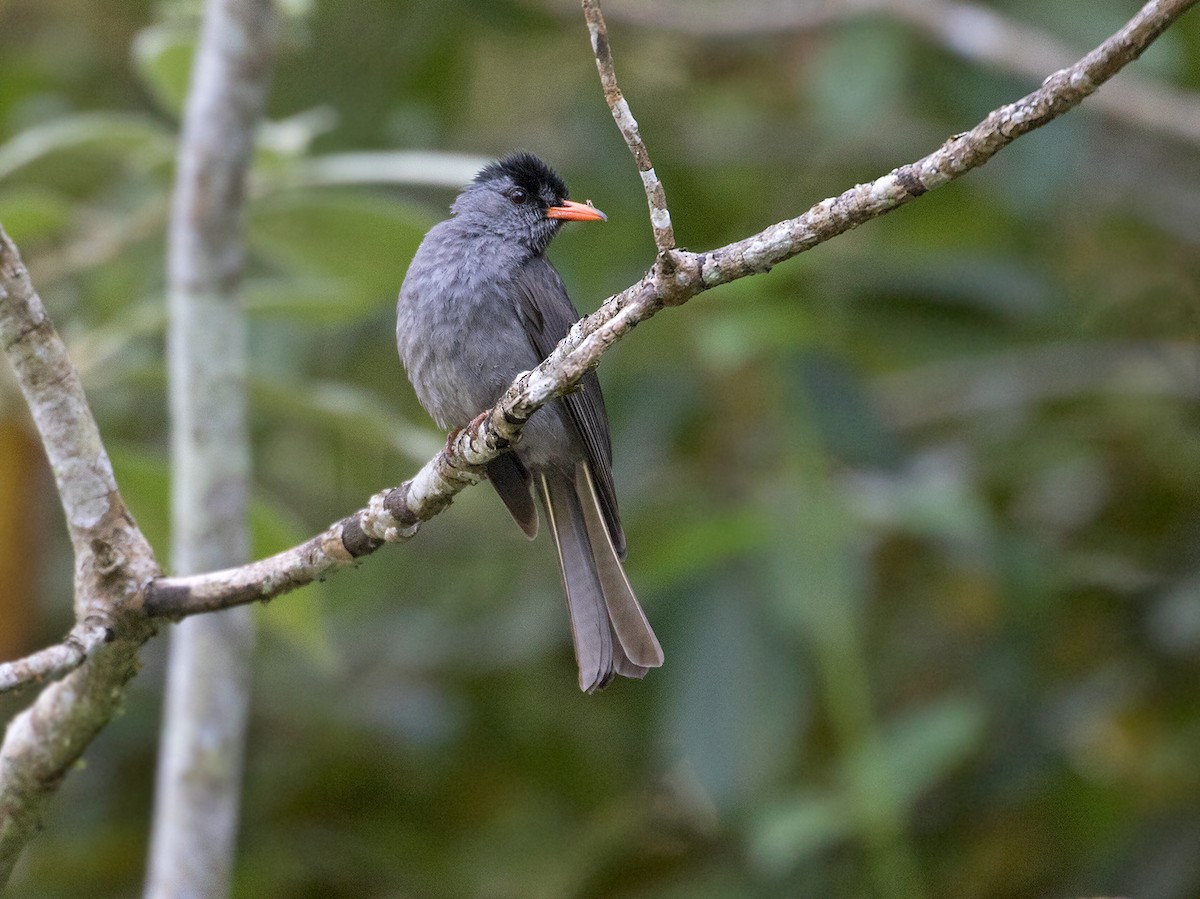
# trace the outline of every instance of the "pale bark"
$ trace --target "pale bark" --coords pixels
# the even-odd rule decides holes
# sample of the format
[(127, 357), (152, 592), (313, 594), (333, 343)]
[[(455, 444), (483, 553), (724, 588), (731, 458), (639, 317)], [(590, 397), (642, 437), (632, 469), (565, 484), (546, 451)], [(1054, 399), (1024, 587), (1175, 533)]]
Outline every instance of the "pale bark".
[[(172, 560), (175, 571), (192, 574), (246, 561), (249, 555), (248, 508), (250, 456), (246, 416), (246, 324), (238, 293), (244, 264), (243, 224), (247, 175), (266, 95), (278, 26), (273, 0), (211, 0), (207, 3), (183, 122), (168, 239), (168, 359), (172, 423)], [(146, 896), (156, 899), (220, 899), (230, 893), (237, 828), (254, 637), (250, 610), (243, 608), (188, 620), (172, 631)]]
[(78, 624), (64, 643), (0, 667), (0, 682), (11, 688), (75, 669), (62, 680), (43, 689), (32, 705), (9, 722), (0, 751), (0, 887), (6, 882), (22, 848), (37, 831), (44, 806), (88, 744), (116, 711), (126, 682), (135, 674), (137, 649), (155, 630), (141, 608), (146, 585), (159, 573), (153, 554), (121, 498), (79, 379), (9, 236), (0, 227), (0, 346), (7, 355), (35, 423), (54, 474), (75, 554), (75, 607)]

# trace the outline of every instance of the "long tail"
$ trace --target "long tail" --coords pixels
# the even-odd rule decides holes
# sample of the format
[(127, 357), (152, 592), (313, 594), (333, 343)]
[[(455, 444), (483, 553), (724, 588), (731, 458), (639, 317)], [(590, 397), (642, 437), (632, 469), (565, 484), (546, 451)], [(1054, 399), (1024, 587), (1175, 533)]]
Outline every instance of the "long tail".
[(552, 472), (538, 474), (539, 487), (558, 552), (570, 614), (581, 690), (591, 693), (607, 685), (616, 674), (641, 679), (649, 668), (662, 666), (663, 652), (628, 582), (605, 525), (587, 463), (577, 465), (573, 483), (567, 476)]

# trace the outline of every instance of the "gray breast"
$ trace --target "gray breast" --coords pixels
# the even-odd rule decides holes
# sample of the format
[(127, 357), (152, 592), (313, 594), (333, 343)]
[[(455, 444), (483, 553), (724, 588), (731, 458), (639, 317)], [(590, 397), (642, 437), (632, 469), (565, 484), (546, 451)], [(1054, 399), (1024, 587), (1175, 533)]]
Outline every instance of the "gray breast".
[(453, 218), (434, 227), (422, 242), (406, 275), (398, 300), (397, 337), (398, 351), (420, 401), (442, 428), (461, 427), (482, 410), (491, 406), (516, 375), (539, 362), (517, 316), (512, 295), (513, 279), (522, 258), (491, 235), (471, 232)]

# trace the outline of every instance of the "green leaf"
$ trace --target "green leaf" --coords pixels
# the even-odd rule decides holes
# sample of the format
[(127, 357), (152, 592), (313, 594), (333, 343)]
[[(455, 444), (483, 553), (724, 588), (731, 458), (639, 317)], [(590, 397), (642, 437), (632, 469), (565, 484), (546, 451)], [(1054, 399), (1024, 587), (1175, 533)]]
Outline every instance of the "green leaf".
[(170, 478), (169, 465), (164, 455), (109, 440), (107, 447), (115, 478), (125, 501), (142, 531), (153, 548), (161, 564), (169, 560), (170, 534)]
[(419, 426), (396, 414), (392, 405), (378, 395), (358, 386), (339, 382), (290, 380), (281, 382), (257, 377), (251, 383), (251, 396), (255, 407), (263, 410), (263, 414), (290, 416), (307, 424), (339, 429), (367, 445), (388, 445), (415, 462), (422, 463), (435, 454), (443, 445), (444, 437), (427, 427)]
[(868, 785), (884, 784), (899, 808), (908, 808), (924, 793), (979, 746), (985, 730), (986, 718), (982, 704), (975, 698), (951, 697), (918, 709), (886, 729), (875, 745), (867, 745), (847, 759), (842, 775)]
[[(11, 176), (19, 170), (63, 156), (69, 157), (71, 167), (89, 163), (98, 155), (107, 156), (125, 164), (138, 155), (151, 160), (170, 159), (174, 149), (174, 137), (150, 118), (132, 114), (99, 112), (82, 114), (56, 120), (25, 130), (0, 146), (0, 179)], [(68, 168), (60, 168), (59, 172), (65, 174)]]
[(189, 84), (196, 43), (196, 34), (194, 29), (165, 24), (146, 27), (136, 37), (133, 47), (133, 58), (136, 70), (143, 83), (164, 111), (180, 120)]
[(36, 242), (50, 239), (62, 233), (69, 225), (72, 209), (71, 204), (56, 191), (31, 186), (7, 189), (0, 194), (0, 219), (9, 235), (19, 244), (31, 249)]
[[(324, 670), (335, 670), (341, 661), (329, 638), (322, 609), (323, 585), (317, 582), (261, 605), (258, 618), (265, 628), (290, 643), (315, 665)], [(264, 496), (255, 496), (249, 505), (253, 558), (264, 558), (302, 542), (311, 535), (299, 520), (281, 505)]]
[(844, 801), (827, 791), (805, 790), (792, 798), (768, 807), (751, 827), (749, 834), (749, 853), (753, 862), (770, 875), (780, 876), (801, 862), (829, 848), (851, 835), (855, 825)]
[(394, 301), (408, 264), (429, 225), (429, 220), (396, 202), (364, 194), (332, 191), (293, 192), (273, 195), (252, 206), (248, 239), (255, 252), (298, 282), (312, 284), (313, 279), (333, 279), (341, 283), (345, 291), (336, 302), (364, 306)]

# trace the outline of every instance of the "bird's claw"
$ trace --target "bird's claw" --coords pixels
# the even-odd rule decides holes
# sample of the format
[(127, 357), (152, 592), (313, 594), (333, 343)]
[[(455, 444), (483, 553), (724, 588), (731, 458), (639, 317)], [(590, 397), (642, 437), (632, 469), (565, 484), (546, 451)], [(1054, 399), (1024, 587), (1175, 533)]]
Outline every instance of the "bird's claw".
[(452, 429), (448, 434), (446, 443), (448, 448), (452, 448), (460, 435), (465, 431), (480, 429), (486, 421), (489, 415), (488, 410), (478, 415), (464, 426)]

